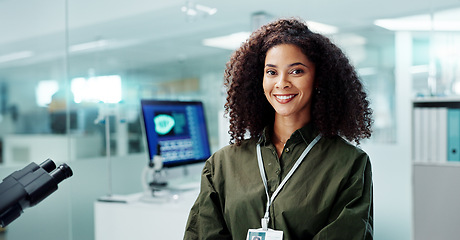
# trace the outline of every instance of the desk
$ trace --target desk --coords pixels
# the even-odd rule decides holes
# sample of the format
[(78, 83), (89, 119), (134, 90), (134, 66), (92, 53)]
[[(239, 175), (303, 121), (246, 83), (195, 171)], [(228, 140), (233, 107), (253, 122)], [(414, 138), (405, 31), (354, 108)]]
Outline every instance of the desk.
[[(199, 192), (199, 189), (195, 189), (181, 192), (178, 199), (174, 199), (172, 194), (171, 196), (157, 200), (142, 199), (143, 194), (135, 194), (127, 196), (120, 196), (126, 200), (126, 203), (108, 202), (104, 202), (98, 201), (94, 203), (95, 225), (95, 240), (121, 240), (132, 239), (141, 240), (164, 239), (183, 239), (183, 236), (189, 212)], [(115, 196), (114, 199), (120, 199)]]

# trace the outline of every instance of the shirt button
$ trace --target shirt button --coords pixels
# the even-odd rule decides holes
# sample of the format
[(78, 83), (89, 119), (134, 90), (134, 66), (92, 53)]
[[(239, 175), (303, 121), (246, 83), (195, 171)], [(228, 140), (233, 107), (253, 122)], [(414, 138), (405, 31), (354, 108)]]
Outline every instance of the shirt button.
[(286, 153), (289, 153), (290, 151), (289, 147), (288, 149), (287, 147), (285, 150)]
[(280, 170), (278, 170), (280, 169), (276, 170), (276, 174), (279, 175), (280, 174)]

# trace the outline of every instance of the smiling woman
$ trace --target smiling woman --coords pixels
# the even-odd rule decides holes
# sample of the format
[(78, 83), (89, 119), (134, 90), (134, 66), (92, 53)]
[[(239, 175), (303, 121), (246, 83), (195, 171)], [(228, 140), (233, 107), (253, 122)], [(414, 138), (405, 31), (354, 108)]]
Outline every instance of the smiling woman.
[[(311, 32), (302, 21), (295, 19), (281, 19), (263, 26), (254, 32), (244, 44), (234, 52), (227, 66), (225, 77), (228, 90), (226, 109), (230, 116), (230, 130), (234, 143), (216, 152), (206, 163), (202, 174), (201, 191), (190, 213), (184, 239), (248, 239), (256, 233), (274, 234), (280, 239), (349, 239), (353, 240), (373, 239), (373, 209), (371, 164), (367, 154), (344, 139), (357, 142), (362, 138), (370, 137), (371, 110), (360, 80), (342, 51), (322, 35)], [(248, 130), (251, 136), (244, 140), (244, 135)], [(253, 174), (259, 169), (260, 174)]]
[[(277, 110), (281, 103), (288, 102), (295, 90), (293, 79), (301, 76), (305, 81), (297, 81), (296, 84), (313, 84), (305, 97), (301, 94), (293, 99), (301, 99), (307, 104), (303, 105), (312, 111), (303, 117), (312, 118), (312, 122), (324, 136), (333, 136), (340, 135), (348, 140), (358, 142), (362, 139), (370, 137), (371, 133), (372, 111), (362, 84), (349, 60), (340, 49), (323, 36), (312, 32), (301, 23), (294, 21), (279, 21), (265, 26), (252, 34), (250, 40), (234, 53), (227, 65), (226, 76), (226, 83), (229, 88), (227, 102), (225, 107), (230, 117), (230, 130), (232, 138), (237, 145), (243, 140), (248, 130), (253, 138), (260, 136), (264, 128), (274, 122), (280, 114)], [(285, 84), (284, 96), (274, 97), (282, 93), (275, 84)], [(266, 94), (271, 82), (273, 89), (270, 95)], [(280, 32), (283, 27), (290, 28), (284, 32)], [(308, 122), (305, 118), (301, 124)], [(280, 51), (281, 48), (289, 51)], [(283, 137), (287, 139), (289, 135)], [(263, 85), (264, 89), (259, 87)]]

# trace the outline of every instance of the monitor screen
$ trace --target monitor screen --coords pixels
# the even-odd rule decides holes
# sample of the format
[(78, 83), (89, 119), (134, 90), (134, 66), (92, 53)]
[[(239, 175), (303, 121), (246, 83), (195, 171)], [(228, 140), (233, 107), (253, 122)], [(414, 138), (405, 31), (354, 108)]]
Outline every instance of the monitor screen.
[(163, 167), (171, 167), (200, 162), (204, 161), (210, 157), (210, 150), (208, 138), (207, 127), (202, 103), (195, 101), (191, 102), (175, 101), (141, 100), (141, 106), (144, 126), (150, 162), (160, 150), (160, 154), (163, 158)]

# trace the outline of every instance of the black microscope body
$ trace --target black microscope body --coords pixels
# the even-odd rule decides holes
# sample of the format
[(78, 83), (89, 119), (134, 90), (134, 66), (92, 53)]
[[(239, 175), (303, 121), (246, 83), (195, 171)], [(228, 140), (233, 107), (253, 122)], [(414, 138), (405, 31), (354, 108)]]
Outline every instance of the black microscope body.
[(58, 189), (58, 184), (65, 179), (72, 176), (73, 172), (68, 165), (64, 163), (57, 167), (51, 159), (48, 159), (39, 165), (33, 162), (22, 169), (14, 172), (5, 178), (3, 180), (0, 184), (0, 227), (5, 227), (20, 216), (26, 208), (34, 206)]

